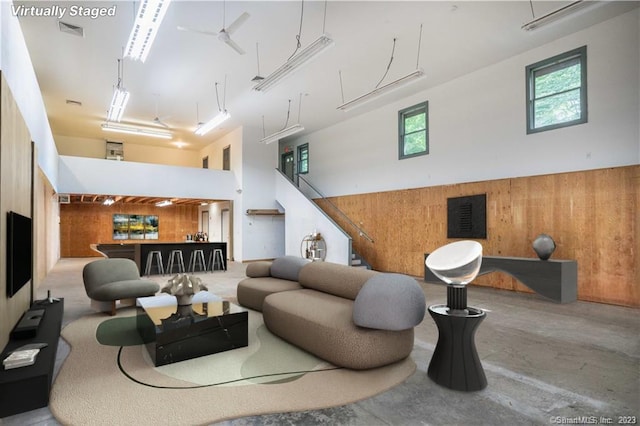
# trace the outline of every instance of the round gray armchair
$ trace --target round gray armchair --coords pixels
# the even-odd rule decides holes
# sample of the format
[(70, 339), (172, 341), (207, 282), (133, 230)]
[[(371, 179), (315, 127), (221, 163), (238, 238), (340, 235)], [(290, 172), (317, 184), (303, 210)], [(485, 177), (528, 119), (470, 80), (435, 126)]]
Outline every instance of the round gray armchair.
[(88, 263), (83, 269), (83, 281), (87, 295), (92, 301), (92, 305), (115, 316), (116, 300), (126, 301), (140, 297), (152, 296), (160, 290), (159, 284), (151, 280), (141, 279), (136, 263), (130, 259), (118, 258), (105, 258)]

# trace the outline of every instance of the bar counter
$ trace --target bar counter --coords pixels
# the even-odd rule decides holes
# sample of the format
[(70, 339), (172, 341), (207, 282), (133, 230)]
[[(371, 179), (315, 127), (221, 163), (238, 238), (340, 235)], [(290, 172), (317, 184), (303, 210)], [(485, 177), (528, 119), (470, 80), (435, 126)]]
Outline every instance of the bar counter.
[(188, 269), (188, 264), (191, 253), (197, 249), (203, 249), (206, 261), (208, 261), (210, 253), (215, 249), (221, 249), (226, 265), (227, 259), (227, 243), (223, 242), (160, 242), (156, 243), (131, 243), (109, 244), (98, 244), (96, 248), (110, 258), (128, 258), (135, 261), (137, 265), (141, 275), (143, 275), (147, 257), (150, 251), (161, 251), (164, 267), (166, 268), (169, 257), (172, 250), (182, 250), (185, 265)]

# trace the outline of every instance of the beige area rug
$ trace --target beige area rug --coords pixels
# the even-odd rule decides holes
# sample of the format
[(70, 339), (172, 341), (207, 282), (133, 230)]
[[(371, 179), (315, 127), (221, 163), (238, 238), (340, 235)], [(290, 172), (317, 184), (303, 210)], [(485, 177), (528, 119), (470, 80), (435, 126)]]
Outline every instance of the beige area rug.
[(71, 345), (71, 351), (55, 380), (50, 398), (50, 409), (57, 420), (66, 425), (103, 425), (137, 424), (186, 425), (207, 424), (228, 419), (262, 414), (310, 410), (349, 404), (381, 393), (401, 383), (414, 373), (416, 366), (411, 358), (389, 366), (365, 371), (359, 371), (337, 368), (283, 341), (270, 333), (263, 324), (261, 314), (250, 310), (249, 325), (249, 346), (221, 353), (160, 367), (154, 367), (143, 345), (117, 346), (100, 344), (95, 333), (104, 321), (126, 321), (135, 314), (135, 309), (119, 312), (116, 318), (97, 314), (80, 318), (63, 329), (62, 336)]

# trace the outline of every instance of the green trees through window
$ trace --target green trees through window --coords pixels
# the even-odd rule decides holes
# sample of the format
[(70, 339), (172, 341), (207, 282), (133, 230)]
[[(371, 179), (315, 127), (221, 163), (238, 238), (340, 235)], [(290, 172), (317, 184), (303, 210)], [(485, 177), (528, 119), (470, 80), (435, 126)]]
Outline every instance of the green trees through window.
[(307, 142), (305, 144), (298, 146), (297, 150), (298, 160), (298, 174), (307, 174), (309, 171), (309, 147)]
[(587, 122), (586, 81), (586, 46), (582, 47), (526, 67), (527, 77), (527, 134)]
[(409, 158), (415, 156), (428, 154), (428, 101), (402, 110), (398, 112), (399, 124), (399, 159)]

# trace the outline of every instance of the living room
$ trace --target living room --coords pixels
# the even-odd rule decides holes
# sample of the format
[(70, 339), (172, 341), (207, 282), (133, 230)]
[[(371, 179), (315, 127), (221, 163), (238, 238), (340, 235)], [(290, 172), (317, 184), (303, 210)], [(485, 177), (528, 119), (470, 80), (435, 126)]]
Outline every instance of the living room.
[[(308, 143), (309, 171), (304, 177), (320, 190), (326, 198), (339, 208), (374, 239), (373, 243), (353, 233), (353, 246), (377, 270), (423, 277), (425, 254), (450, 241), (446, 236), (446, 199), (475, 194), (487, 194), (487, 238), (482, 240), (486, 255), (533, 257), (532, 240), (541, 233), (551, 234), (558, 246), (552, 258), (578, 260), (578, 300), (637, 309), (639, 305), (637, 243), (638, 162), (640, 157), (638, 27), (638, 7), (556, 38), (532, 42), (532, 46), (504, 59), (487, 58), (472, 71), (458, 75), (434, 75), (435, 82), (428, 88), (374, 104), (366, 112), (276, 144), (257, 144), (263, 133), (259, 125), (247, 126), (210, 140), (204, 149), (190, 151), (165, 147), (154, 165), (143, 162), (144, 145), (127, 142), (125, 162), (83, 157), (79, 151), (105, 143), (95, 138), (76, 139), (49, 131), (49, 118), (36, 85), (25, 76), (26, 50), (14, 33), (20, 26), (6, 3), (2, 5), (3, 40), (1, 69), (28, 129), (27, 139), (36, 143), (35, 191), (31, 203), (20, 196), (18, 207), (6, 201), (17, 172), (5, 162), (11, 156), (3, 155), (2, 210), (21, 210), (37, 218), (34, 293), (41, 294), (47, 276), (61, 258), (60, 207), (52, 193), (128, 194), (233, 200), (235, 232), (233, 258), (241, 263), (298, 253), (302, 235), (288, 235), (286, 220), (246, 216), (247, 208), (280, 208), (272, 181), (282, 155)], [(527, 135), (525, 107), (525, 67), (582, 46), (588, 49), (588, 123)], [(429, 155), (398, 159), (398, 111), (428, 101)], [(29, 304), (29, 294), (21, 293), (0, 303), (4, 344), (12, 327)], [(481, 286), (527, 292), (527, 288), (509, 276), (492, 274), (476, 279)], [(222, 149), (231, 145), (233, 179), (223, 170), (200, 170), (201, 159), (208, 155), (215, 169), (222, 169)], [(313, 93), (300, 102), (303, 124), (312, 104)], [(350, 226), (326, 204), (324, 211), (351, 233)], [(193, 181), (217, 181), (230, 178), (231, 184), (193, 185)], [(293, 92), (292, 116), (296, 116), (299, 100)], [(144, 170), (147, 179), (128, 179)], [(199, 209), (192, 214), (201, 227)], [(381, 49), (388, 55), (392, 40)], [(184, 191), (199, 185), (195, 194)], [(148, 182), (163, 182), (159, 189)], [(317, 227), (304, 224), (308, 233)]]

